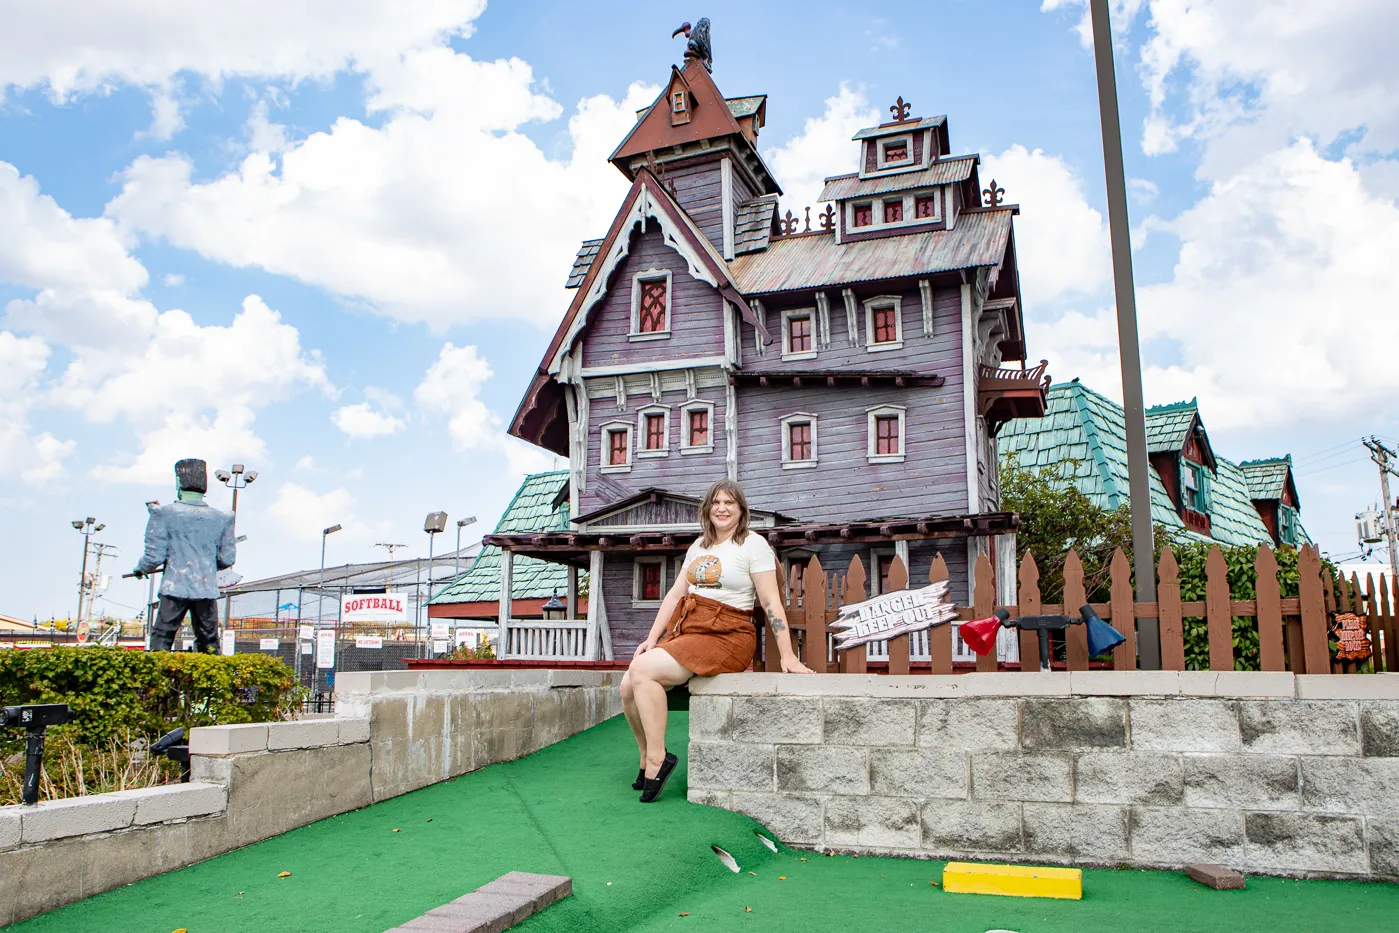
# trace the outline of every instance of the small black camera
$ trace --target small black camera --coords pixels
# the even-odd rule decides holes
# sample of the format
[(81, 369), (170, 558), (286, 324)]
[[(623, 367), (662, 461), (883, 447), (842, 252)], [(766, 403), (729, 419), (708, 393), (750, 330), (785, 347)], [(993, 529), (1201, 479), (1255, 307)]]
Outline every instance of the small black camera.
[(0, 727), (22, 727), (29, 731), (36, 731), (72, 722), (73, 715), (70, 707), (65, 704), (37, 704), (32, 705), (4, 707), (0, 712)]

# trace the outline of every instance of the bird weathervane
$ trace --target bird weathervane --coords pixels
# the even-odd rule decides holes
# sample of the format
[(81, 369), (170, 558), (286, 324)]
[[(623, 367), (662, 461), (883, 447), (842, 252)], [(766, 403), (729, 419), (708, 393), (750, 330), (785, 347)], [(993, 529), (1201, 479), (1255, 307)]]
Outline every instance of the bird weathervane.
[(690, 22), (685, 22), (672, 33), (672, 38), (682, 34), (688, 39), (683, 61), (687, 64), (691, 61), (699, 61), (708, 71), (712, 72), (712, 50), (710, 36), (710, 20), (706, 17), (701, 17), (692, 28)]

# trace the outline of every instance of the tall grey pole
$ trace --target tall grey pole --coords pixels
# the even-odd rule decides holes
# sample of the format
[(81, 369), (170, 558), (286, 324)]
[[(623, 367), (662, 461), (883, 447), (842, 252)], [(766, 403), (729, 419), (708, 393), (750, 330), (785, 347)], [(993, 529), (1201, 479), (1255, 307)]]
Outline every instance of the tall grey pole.
[(72, 630), (75, 633), (83, 618), (83, 610), (87, 587), (86, 568), (90, 539), (87, 532), (80, 530), (83, 536), (83, 554), (80, 575), (79, 600), (76, 618), (73, 623)]
[[(1140, 355), (1132, 265), (1129, 222), (1108, 0), (1090, 0), (1098, 87), (1114, 277), (1127, 448), (1136, 600), (1152, 604), (1156, 601), (1154, 548)], [(1138, 649), (1141, 669), (1161, 669), (1159, 619), (1138, 618)]]
[(454, 571), (453, 582), (460, 574), (460, 543), (462, 524), (459, 520), (456, 530), (456, 548), (454, 558)]
[(1397, 541), (1393, 503), (1390, 497), (1389, 474), (1392, 469), (1389, 460), (1395, 453), (1373, 436), (1363, 444), (1370, 450), (1372, 460), (1378, 465), (1381, 488), (1382, 504), (1391, 573), (1390, 581), (1399, 580), (1399, 541)]

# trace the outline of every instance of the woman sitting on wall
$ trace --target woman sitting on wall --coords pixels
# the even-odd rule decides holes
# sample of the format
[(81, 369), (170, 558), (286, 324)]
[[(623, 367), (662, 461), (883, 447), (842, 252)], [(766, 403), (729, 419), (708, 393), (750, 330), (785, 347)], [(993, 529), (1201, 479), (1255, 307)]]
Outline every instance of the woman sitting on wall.
[(749, 529), (750, 514), (744, 493), (736, 482), (725, 479), (712, 484), (699, 508), (702, 536), (689, 547), (684, 559), (685, 570), (668, 591), (646, 640), (636, 648), (635, 657), (621, 683), (622, 704), (640, 751), (641, 769), (632, 787), (642, 792), (640, 802), (655, 801), (678, 760), (666, 750), (667, 689), (687, 682), (691, 677), (743, 671), (756, 654), (756, 631), (752, 616), (755, 599), (764, 608), (779, 649), (784, 673), (813, 673), (795, 656), (777, 583), (775, 554), (765, 540)]

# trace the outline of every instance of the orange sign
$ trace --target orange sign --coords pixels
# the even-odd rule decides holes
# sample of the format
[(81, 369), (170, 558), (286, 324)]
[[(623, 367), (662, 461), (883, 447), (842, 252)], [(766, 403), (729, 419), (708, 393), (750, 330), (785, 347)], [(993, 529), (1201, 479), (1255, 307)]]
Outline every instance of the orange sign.
[(1337, 658), (1341, 660), (1361, 660), (1369, 658), (1371, 654), (1371, 648), (1368, 638), (1368, 622), (1366, 616), (1353, 613), (1337, 613), (1334, 618), (1332, 633), (1337, 639), (1339, 648)]

